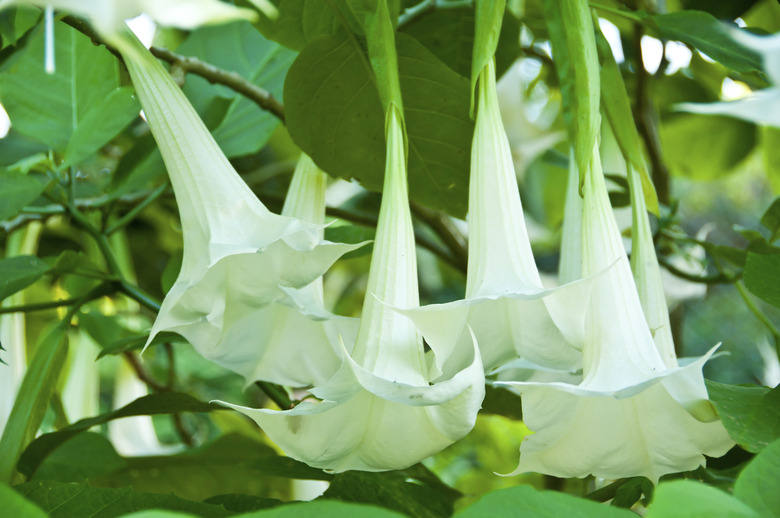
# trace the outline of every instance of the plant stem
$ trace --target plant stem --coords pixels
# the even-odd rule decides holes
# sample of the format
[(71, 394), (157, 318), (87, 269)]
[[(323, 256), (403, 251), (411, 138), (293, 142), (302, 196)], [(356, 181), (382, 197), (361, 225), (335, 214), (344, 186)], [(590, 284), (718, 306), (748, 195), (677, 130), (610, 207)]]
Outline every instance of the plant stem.
[(269, 382), (257, 381), (255, 384), (282, 410), (292, 409), (294, 405), (293, 401), (291, 401), (283, 387)]
[(179, 55), (164, 48), (150, 47), (150, 52), (156, 57), (180, 68), (187, 73), (192, 73), (201, 77), (213, 84), (218, 84), (226, 86), (256, 103), (259, 107), (275, 116), (284, 124), (285, 118), (283, 105), (269, 92), (259, 87), (235, 72), (223, 70), (197, 58)]
[(167, 190), (168, 184), (164, 183), (153, 191), (137, 205), (134, 207), (123, 216), (107, 228), (104, 233), (107, 237), (112, 234), (132, 221), (137, 215), (158, 198)]

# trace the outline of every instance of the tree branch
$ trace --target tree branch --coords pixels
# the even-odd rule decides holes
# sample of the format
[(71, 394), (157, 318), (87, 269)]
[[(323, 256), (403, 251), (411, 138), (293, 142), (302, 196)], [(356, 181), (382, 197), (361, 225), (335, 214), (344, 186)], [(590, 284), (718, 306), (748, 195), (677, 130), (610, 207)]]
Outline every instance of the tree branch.
[(213, 84), (218, 84), (226, 86), (256, 103), (258, 106), (276, 116), (281, 122), (285, 123), (284, 109), (281, 103), (269, 92), (259, 87), (247, 80), (237, 73), (218, 68), (197, 58), (179, 55), (164, 48), (152, 47), (149, 49), (153, 55), (158, 58), (180, 68), (187, 73), (192, 73), (202, 77)]

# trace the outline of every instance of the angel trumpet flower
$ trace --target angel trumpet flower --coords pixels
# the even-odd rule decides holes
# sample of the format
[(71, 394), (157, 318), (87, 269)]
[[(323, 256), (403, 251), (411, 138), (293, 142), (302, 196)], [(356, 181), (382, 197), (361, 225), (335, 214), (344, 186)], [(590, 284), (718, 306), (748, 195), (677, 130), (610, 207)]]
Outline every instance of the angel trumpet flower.
[(690, 112), (704, 114), (725, 115), (745, 120), (759, 124), (780, 127), (780, 32), (767, 36), (759, 36), (742, 30), (734, 29), (729, 32), (735, 41), (760, 54), (762, 58), (764, 69), (773, 86), (756, 92), (742, 99), (732, 101), (709, 103), (683, 103), (676, 105), (677, 109)]
[(219, 361), (227, 348), (240, 350), (225, 361), (232, 367), (237, 360), (258, 362), (264, 350), (253, 350), (258, 337), (235, 331), (242, 343), (229, 343), (225, 341), (234, 325), (245, 331), (245, 319), (253, 319), (258, 310), (286, 297), (285, 289), (304, 287), (321, 276), (339, 256), (359, 246), (321, 242), (322, 226), (270, 212), (257, 198), (232, 167), (182, 92), (155, 58), (134, 38), (128, 38), (120, 48), (153, 134), (159, 145), (179, 206), (184, 244), (182, 267), (177, 279), (165, 298), (147, 344), (161, 331), (171, 331), (181, 334), (203, 355)]
[[(340, 364), (339, 338), (347, 343), (354, 343), (360, 319), (334, 315), (325, 309), (322, 276), (300, 289), (283, 287), (284, 295), (276, 302), (257, 309), (249, 316), (238, 321), (225, 331), (221, 340), (210, 347), (197, 349), (206, 357), (244, 376), (248, 383), (259, 380), (270, 381), (287, 386), (301, 387), (321, 384), (336, 372)], [(302, 155), (296, 168), (281, 215), (319, 225), (323, 225), (325, 217), (325, 192), (327, 177), (308, 156)], [(323, 239), (324, 230), (322, 226), (318, 230), (318, 239)]]
[(45, 8), (51, 8), (87, 18), (95, 30), (110, 44), (122, 46), (123, 42), (121, 35), (125, 28), (125, 20), (136, 17), (144, 12), (160, 25), (191, 29), (209, 23), (216, 23), (240, 19), (254, 20), (258, 15), (251, 10), (239, 8), (217, 0), (0, 0), (0, 10), (9, 6), (22, 4)]
[(610, 479), (642, 475), (655, 482), (664, 474), (694, 469), (705, 463), (704, 455), (720, 456), (734, 445), (709, 403), (701, 371), (702, 365), (714, 351), (682, 367), (669, 366), (659, 352), (644, 315), (618, 229), (612, 213), (596, 147), (585, 178), (582, 232), (583, 275), (591, 275), (610, 267), (593, 285), (586, 323), (586, 340), (583, 350), (583, 381), (577, 385), (564, 383), (502, 382), (522, 390), (524, 423), (534, 432), (521, 443), (519, 465), (513, 474), (531, 471), (562, 477), (583, 477), (589, 474)]
[(581, 365), (581, 354), (571, 345), (582, 342), (584, 315), (572, 310), (569, 301), (586, 299), (590, 282), (578, 282), (553, 290), (544, 289), (534, 260), (526, 227), (509, 144), (501, 119), (496, 92), (495, 67), (492, 60), (480, 73), (478, 81), (476, 127), (472, 146), (469, 200), (469, 251), (465, 300), (404, 311), (416, 324), (429, 343), (447, 351), (443, 359), (454, 358), (461, 362), (470, 350), (470, 327), (477, 339), (485, 369), (490, 370), (519, 356), (540, 366), (568, 371), (577, 370)]
[(403, 124), (400, 112), (394, 104), (390, 104), (386, 121), (387, 151), (384, 187), (375, 243), (359, 332), (352, 351), (343, 350), (343, 362), (337, 373), (325, 383), (309, 391), (322, 401), (304, 401), (290, 410), (278, 411), (227, 405), (251, 417), (290, 456), (312, 466), (339, 472), (349, 470), (380, 471), (405, 468), (441, 450), (467, 434), (473, 426), (484, 395), (484, 379), (481, 362), (475, 350), (469, 362), (437, 379), (429, 374), (421, 338), (410, 320), (393, 310), (390, 306), (411, 307), (419, 304), (414, 239), (407, 197)]

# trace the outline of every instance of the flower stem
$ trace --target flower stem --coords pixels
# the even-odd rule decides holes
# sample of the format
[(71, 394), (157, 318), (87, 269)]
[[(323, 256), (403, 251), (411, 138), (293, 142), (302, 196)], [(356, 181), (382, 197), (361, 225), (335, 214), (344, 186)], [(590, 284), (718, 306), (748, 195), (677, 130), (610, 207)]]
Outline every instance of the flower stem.
[(254, 384), (259, 388), (282, 410), (287, 410), (292, 408), (295, 406), (282, 386), (268, 382), (259, 381)]

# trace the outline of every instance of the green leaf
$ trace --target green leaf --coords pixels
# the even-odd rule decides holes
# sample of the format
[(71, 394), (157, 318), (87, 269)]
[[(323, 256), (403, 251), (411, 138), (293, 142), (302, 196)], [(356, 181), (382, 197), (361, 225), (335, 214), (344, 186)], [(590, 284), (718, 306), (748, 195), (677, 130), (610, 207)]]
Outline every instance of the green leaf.
[(775, 440), (761, 451), (756, 457), (749, 462), (737, 479), (734, 489), (734, 495), (757, 511), (761, 516), (779, 518), (780, 514), (780, 494), (777, 485), (780, 480), (780, 440)]
[(50, 266), (49, 273), (55, 275), (71, 273), (71, 274), (82, 275), (89, 277), (106, 278), (110, 277), (106, 272), (89, 259), (84, 253), (71, 250), (65, 250), (56, 256), (46, 257), (44, 259)]
[(598, 57), (592, 18), (586, 1), (553, 0), (543, 2), (544, 18), (549, 31), (555, 65), (560, 80), (565, 122), (574, 150), (581, 183), (590, 161), (599, 131), (600, 82)]
[(513, 487), (494, 491), (484, 496), (474, 504), (455, 514), (454, 518), (480, 518), (485, 517), (498, 518), (524, 516), (538, 518), (554, 518), (566, 516), (582, 518), (617, 518), (621, 517), (628, 518), (637, 516), (630, 511), (597, 503), (560, 492), (546, 491), (538, 491), (530, 486), (521, 485)]
[(17, 464), (24, 449), (34, 437), (42, 422), (67, 353), (67, 336), (64, 331), (70, 320), (69, 316), (66, 320), (59, 322), (41, 341), (37, 346), (33, 357), (29, 364), (0, 441), (0, 482), (11, 483)]
[(24, 255), (4, 259), (0, 259), (0, 300), (4, 299), (14, 293), (23, 289), (33, 283), (49, 271), (49, 265), (41, 259), (35, 256)]
[(761, 220), (761, 224), (771, 232), (771, 236), (769, 240), (770, 243), (774, 242), (780, 235), (780, 198), (776, 198), (762, 216)]
[(733, 118), (722, 116), (677, 113), (662, 119), (659, 131), (664, 155), (672, 173), (700, 180), (711, 180), (728, 174), (744, 159), (749, 155), (756, 145), (756, 128), (753, 124)]
[(99, 100), (89, 108), (80, 121), (65, 149), (62, 166), (66, 167), (77, 163), (89, 157), (107, 142), (121, 132), (139, 114), (140, 106), (131, 87), (121, 87), (111, 92), (104, 98)]
[[(237, 22), (223, 25), (202, 27), (194, 31), (177, 50), (179, 54), (197, 57), (219, 68), (237, 73), (247, 80), (269, 92), (281, 101), (282, 89), (287, 71), (295, 57), (294, 53), (265, 38), (249, 22)], [(190, 75), (183, 90), (205, 121), (208, 113), (217, 103), (219, 112), (224, 114), (214, 128), (210, 127), (214, 138), (228, 158), (254, 153), (263, 147), (280, 122), (269, 112), (262, 109), (252, 101), (222, 85), (212, 85), (199, 76)], [(225, 107), (224, 99), (229, 102)]]
[(265, 510), (239, 515), (242, 518), (297, 518), (306, 517), (329, 518), (401, 518), (405, 515), (373, 506), (350, 503), (319, 500), (305, 503), (295, 503), (277, 507), (269, 510)]
[(745, 286), (754, 294), (766, 302), (780, 308), (780, 254), (762, 254), (749, 252), (747, 258), (743, 275), (744, 277)]
[(63, 443), (48, 456), (35, 473), (33, 479), (42, 480), (51, 480), (63, 482), (86, 482), (88, 479), (116, 471), (125, 465), (125, 461), (116, 452), (108, 439), (96, 433), (87, 432), (73, 437)]
[(471, 81), (471, 113), (474, 114), (474, 96), (479, 75), (487, 64), (494, 59), (494, 55), (498, 46), (502, 23), (504, 16), (506, 4), (506, 0), (478, 0), (476, 4), (475, 23), (475, 33), (470, 77)]
[(758, 0), (743, 0), (739, 1), (729, 0), (682, 0), (682, 6), (686, 9), (699, 10), (708, 12), (720, 20), (728, 19), (733, 20), (751, 9)]
[[(461, 7), (457, 8), (437, 9), (415, 18), (407, 24), (399, 27), (399, 31), (412, 36), (455, 72), (464, 77), (470, 77), (474, 44), (475, 24), (475, 9), (471, 7)], [(499, 77), (514, 63), (521, 52), (519, 42), (520, 22), (511, 13), (505, 12), (501, 25), (498, 46), (495, 53), (497, 78)]]
[(630, 102), (625, 84), (610, 47), (597, 24), (594, 24), (598, 51), (601, 61), (601, 94), (602, 106), (619, 147), (629, 166), (638, 171), (641, 179), (641, 185), (647, 208), (652, 213), (659, 215), (659, 208), (658, 201), (654, 186), (648, 172), (644, 158), (641, 141), (634, 120)]
[(46, 513), (34, 504), (27, 500), (18, 493), (5, 484), (0, 483), (0, 502), (2, 502), (3, 513), (10, 517), (31, 518), (49, 518)]
[(452, 515), (454, 502), (461, 494), (442, 483), (421, 464), (406, 470), (380, 473), (349, 471), (335, 475), (328, 489), (321, 498), (370, 504), (386, 508), (419, 518), (448, 517)]
[[(144, 334), (127, 336), (110, 342), (99, 342), (102, 348), (98, 355), (97, 360), (107, 355), (117, 355), (128, 351), (141, 350), (148, 340), (149, 334)], [(166, 343), (172, 344), (177, 343), (187, 343), (186, 339), (177, 333), (171, 332), (162, 332), (157, 334), (149, 345), (151, 347)]]
[[(124, 459), (124, 465), (112, 472), (89, 480), (92, 485), (103, 487), (131, 487), (139, 492), (160, 493), (172, 493), (181, 498), (198, 501), (224, 494), (239, 494), (266, 497), (285, 493), (289, 486), (289, 478), (316, 480), (329, 480), (333, 476), (287, 457), (280, 456), (267, 445), (237, 434), (220, 436), (216, 441), (175, 455), (131, 458)], [(264, 504), (276, 505), (280, 502), (273, 500)]]
[[(331, 225), (325, 228), (325, 239), (334, 242), (355, 244), (373, 240), (376, 233), (374, 229), (362, 226), (345, 224), (346, 225)], [(346, 259), (354, 258), (370, 254), (374, 245), (370, 243), (341, 256), (341, 260)]]
[(0, 171), (0, 220), (5, 220), (16, 216), (23, 208), (31, 203), (40, 196), (45, 189), (47, 184), (38, 180), (37, 178), (31, 175), (26, 175), (11, 171)]
[(33, 475), (47, 456), (64, 442), (74, 436), (92, 427), (97, 426), (115, 419), (141, 415), (152, 415), (188, 412), (207, 412), (224, 409), (222, 407), (201, 402), (186, 394), (170, 392), (165, 392), (141, 397), (121, 408), (98, 416), (81, 420), (58, 431), (42, 435), (34, 440), (24, 452), (19, 461), (19, 470), (29, 478)]
[[(317, 39), (304, 49), (290, 69), (285, 86), (287, 127), (294, 141), (325, 171), (334, 176), (357, 179), (369, 190), (381, 192), (384, 170), (384, 116), (371, 75), (358, 51), (344, 35)], [(451, 70), (411, 37), (399, 33), (396, 41), (405, 109), (405, 118), (409, 144), (408, 172), (411, 198), (427, 206), (461, 217), (466, 214), (469, 170), (469, 152), (473, 131), (473, 122), (469, 117), (468, 81)]]
[(709, 396), (730, 436), (743, 448), (754, 453), (759, 452), (770, 443), (780, 437), (780, 389), (776, 388), (771, 390), (765, 387), (748, 387), (729, 385), (714, 382), (707, 380), (707, 385)]
[(41, 10), (33, 7), (22, 4), (14, 8), (5, 8), (0, 14), (0, 49), (4, 49), (9, 46), (14, 45), (36, 24), (41, 17)]
[(226, 494), (224, 495), (218, 495), (204, 500), (204, 503), (217, 505), (221, 505), (228, 510), (242, 513), (275, 507), (284, 503), (280, 500), (276, 499), (244, 494)]
[(16, 491), (39, 506), (53, 518), (87, 517), (94, 518), (111, 518), (146, 509), (159, 509), (183, 512), (206, 518), (219, 518), (236, 515), (219, 506), (187, 501), (173, 495), (164, 495), (143, 493), (127, 488), (116, 489), (112, 488), (96, 488), (86, 484), (77, 484), (52, 481), (34, 481), (15, 486)]
[(744, 503), (725, 492), (702, 483), (689, 480), (677, 480), (661, 483), (656, 490), (653, 500), (647, 510), (646, 518), (735, 518), (739, 517), (750, 518), (759, 518), (758, 514)]
[(762, 71), (762, 61), (760, 55), (754, 51), (736, 42), (731, 36), (725, 24), (707, 12), (695, 11), (680, 11), (672, 13), (655, 15), (649, 15), (641, 11), (637, 11), (644, 24), (654, 30), (660, 38), (675, 40), (691, 45), (713, 59), (739, 72)]
[(321, 36), (328, 36), (336, 34), (340, 28), (340, 24), (329, 3), (321, 0), (282, 0), (278, 7), (278, 16), (275, 22), (260, 26), (266, 36), (294, 50), (299, 51), (305, 47), (308, 43)]
[[(137, 111), (129, 110), (128, 92), (115, 94), (119, 87), (119, 70), (117, 61), (106, 48), (94, 45), (90, 39), (65, 24), (57, 24), (54, 33), (56, 56), (56, 71), (52, 75), (44, 71), (44, 30), (38, 30), (30, 39), (25, 49), (14, 56), (3, 68), (3, 73), (0, 77), (0, 97), (15, 129), (40, 141), (59, 152), (69, 150), (71, 161), (90, 154), (110, 140), (137, 115)], [(103, 112), (102, 107), (115, 109), (121, 106), (121, 111)], [(75, 138), (75, 144), (69, 144)]]

